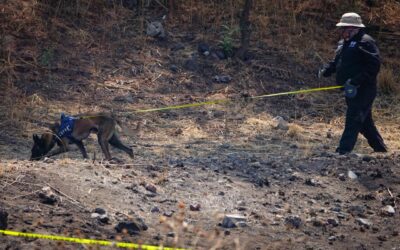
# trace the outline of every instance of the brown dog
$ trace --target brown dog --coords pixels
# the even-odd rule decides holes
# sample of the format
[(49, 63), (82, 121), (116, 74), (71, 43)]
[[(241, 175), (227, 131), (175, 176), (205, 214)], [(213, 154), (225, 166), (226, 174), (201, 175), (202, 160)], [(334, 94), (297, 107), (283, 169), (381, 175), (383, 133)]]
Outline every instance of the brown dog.
[[(117, 134), (116, 127), (117, 123), (120, 127), (120, 122), (111, 115), (100, 113), (99, 114), (87, 115), (81, 115), (69, 117), (62, 115), (61, 118), (61, 123), (57, 122), (50, 126), (51, 132), (43, 133), (40, 137), (34, 133), (33, 138), (34, 144), (31, 151), (31, 156), (30, 160), (39, 160), (46, 156), (48, 157), (69, 151), (68, 145), (73, 143), (77, 145), (81, 152), (84, 158), (88, 158), (87, 153), (82, 141), (88, 137), (92, 132), (97, 134), (98, 142), (107, 160), (111, 160), (108, 143), (109, 144), (124, 151), (133, 159), (133, 150), (122, 143)], [(56, 150), (50, 151), (56, 144), (59, 146)], [(140, 129), (138, 124), (138, 126), (136, 130)]]

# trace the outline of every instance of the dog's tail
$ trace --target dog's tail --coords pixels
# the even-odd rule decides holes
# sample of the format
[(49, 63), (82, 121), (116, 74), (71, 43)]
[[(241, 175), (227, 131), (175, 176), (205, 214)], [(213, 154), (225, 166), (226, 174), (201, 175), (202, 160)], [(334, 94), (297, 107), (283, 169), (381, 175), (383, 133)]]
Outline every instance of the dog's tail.
[(112, 113), (111, 116), (116, 122), (117, 124), (121, 129), (124, 134), (129, 136), (136, 137), (139, 133), (142, 127), (146, 122), (145, 120), (139, 120), (136, 125), (136, 128), (130, 128), (126, 126)]

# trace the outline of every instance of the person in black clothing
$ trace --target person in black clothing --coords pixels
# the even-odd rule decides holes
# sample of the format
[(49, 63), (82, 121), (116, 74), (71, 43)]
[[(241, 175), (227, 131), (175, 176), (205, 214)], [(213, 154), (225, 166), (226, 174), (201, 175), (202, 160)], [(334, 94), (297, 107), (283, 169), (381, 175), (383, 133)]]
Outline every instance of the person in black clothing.
[(364, 29), (365, 27), (359, 15), (355, 13), (347, 13), (342, 16), (340, 21), (337, 25), (341, 30), (342, 39), (339, 41), (334, 60), (319, 70), (318, 77), (328, 77), (336, 72), (336, 82), (344, 86), (347, 108), (345, 126), (340, 142), (339, 147), (335, 150), (340, 154), (350, 153), (353, 149), (356, 143), (359, 132), (368, 140), (368, 144), (372, 147), (375, 152), (387, 152), (387, 148), (372, 119), (372, 106), (377, 93), (377, 77), (380, 67), (380, 58), (379, 51), (373, 38), (365, 33)]

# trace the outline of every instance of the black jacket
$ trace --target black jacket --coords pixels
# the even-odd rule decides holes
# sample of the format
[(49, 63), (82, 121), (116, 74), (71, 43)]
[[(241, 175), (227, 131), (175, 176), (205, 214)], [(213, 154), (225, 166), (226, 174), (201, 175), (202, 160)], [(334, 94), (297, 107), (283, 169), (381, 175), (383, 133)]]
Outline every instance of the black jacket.
[(334, 73), (336, 73), (336, 83), (342, 85), (349, 79), (351, 79), (351, 84), (358, 86), (358, 93), (352, 102), (361, 103), (371, 102), (375, 98), (377, 89), (377, 77), (380, 67), (380, 57), (378, 49), (373, 38), (365, 33), (364, 30), (360, 30), (351, 40), (347, 41), (340, 40), (336, 52), (335, 59), (326, 66), (326, 70), (324, 74), (325, 77), (329, 76)]

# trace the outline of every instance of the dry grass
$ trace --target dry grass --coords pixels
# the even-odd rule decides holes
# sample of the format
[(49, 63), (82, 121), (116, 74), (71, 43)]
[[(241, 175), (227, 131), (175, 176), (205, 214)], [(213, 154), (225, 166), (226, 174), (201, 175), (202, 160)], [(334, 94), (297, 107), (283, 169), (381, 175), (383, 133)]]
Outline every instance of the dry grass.
[(289, 124), (289, 127), (287, 132), (286, 133), (287, 136), (298, 141), (301, 141), (305, 139), (304, 134), (305, 130), (300, 125), (294, 124)]
[(382, 68), (378, 76), (378, 85), (381, 93), (385, 95), (389, 95), (396, 96), (400, 95), (400, 79), (398, 75), (394, 73), (394, 70), (390, 67), (382, 67)]

